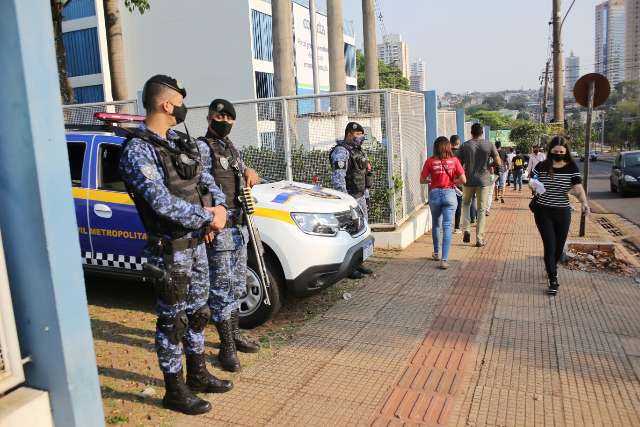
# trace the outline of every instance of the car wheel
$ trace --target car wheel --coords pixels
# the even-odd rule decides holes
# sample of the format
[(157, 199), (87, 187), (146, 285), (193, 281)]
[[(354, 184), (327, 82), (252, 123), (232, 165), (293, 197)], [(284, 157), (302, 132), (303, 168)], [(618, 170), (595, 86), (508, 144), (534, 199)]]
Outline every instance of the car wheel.
[(265, 304), (264, 288), (258, 272), (257, 262), (250, 257), (247, 268), (247, 295), (240, 300), (240, 326), (244, 329), (251, 329), (261, 325), (272, 318), (280, 310), (282, 303), (280, 290), (282, 285), (275, 272), (275, 266), (273, 262), (270, 262), (269, 257), (264, 258), (270, 283), (269, 292), (270, 305)]

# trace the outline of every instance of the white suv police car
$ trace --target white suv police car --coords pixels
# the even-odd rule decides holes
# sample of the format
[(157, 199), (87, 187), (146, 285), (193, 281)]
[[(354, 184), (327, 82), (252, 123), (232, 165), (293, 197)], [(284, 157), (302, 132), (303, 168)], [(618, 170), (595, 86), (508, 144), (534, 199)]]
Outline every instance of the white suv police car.
[[(250, 257), (247, 281), (247, 296), (242, 300), (240, 312), (242, 327), (249, 328), (260, 325), (273, 316), (280, 308), (285, 294), (300, 296), (309, 295), (335, 283), (349, 274), (355, 265), (372, 255), (374, 239), (358, 205), (352, 197), (340, 192), (302, 183), (281, 181), (257, 185), (253, 189), (257, 208), (254, 217), (265, 247), (265, 259), (271, 283), (270, 294), (271, 306), (266, 305), (259, 274), (255, 272), (256, 261)], [(141, 278), (142, 266), (146, 261), (142, 256), (146, 240), (146, 234), (132, 200), (127, 193), (118, 171), (119, 156), (126, 133), (124, 129), (107, 124), (102, 126), (68, 125), (66, 135), (75, 207), (83, 264), (87, 272)], [(105, 121), (124, 122), (140, 120), (139, 116), (130, 116), (103, 113), (98, 115)]]

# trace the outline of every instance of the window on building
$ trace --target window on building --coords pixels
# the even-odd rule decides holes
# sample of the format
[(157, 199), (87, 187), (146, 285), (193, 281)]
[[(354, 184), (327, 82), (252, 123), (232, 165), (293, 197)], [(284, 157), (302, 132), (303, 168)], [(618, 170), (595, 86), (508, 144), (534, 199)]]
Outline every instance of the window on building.
[(348, 77), (356, 77), (356, 51), (355, 46), (345, 43), (344, 45), (345, 67), (345, 72)]
[(253, 48), (253, 55), (254, 59), (263, 60), (271, 62), (273, 61), (272, 20), (272, 16), (263, 13), (252, 9)]
[(95, 27), (82, 30), (67, 32), (62, 35), (63, 42), (66, 53), (66, 63), (68, 76), (71, 77), (101, 73), (101, 66), (97, 30)]
[(272, 73), (256, 72), (255, 71), (256, 94), (256, 98), (267, 98), (275, 96), (274, 82)]
[(98, 189), (122, 192), (126, 192), (125, 185), (120, 175), (118, 166), (121, 152), (121, 148), (119, 145), (111, 144), (101, 144), (99, 151), (98, 174), (99, 180)]
[(63, 10), (63, 21), (88, 17), (96, 15), (95, 6), (95, 0), (73, 0), (66, 5)]
[(67, 144), (68, 156), (71, 178), (72, 186), (77, 187), (81, 186), (82, 174), (83, 170), (84, 158), (86, 148), (86, 144), (83, 142), (71, 142)]
[(79, 103), (104, 102), (104, 96), (103, 85), (95, 85), (93, 86), (77, 87), (73, 89), (75, 102)]

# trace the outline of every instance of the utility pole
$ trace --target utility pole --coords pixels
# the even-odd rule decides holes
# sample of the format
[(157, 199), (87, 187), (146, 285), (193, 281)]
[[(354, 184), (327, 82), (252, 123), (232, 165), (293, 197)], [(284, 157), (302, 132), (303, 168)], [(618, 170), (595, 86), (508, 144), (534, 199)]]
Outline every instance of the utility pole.
[(549, 59), (546, 63), (544, 77), (544, 86), (542, 103), (541, 112), (541, 121), (543, 124), (546, 123), (547, 103), (548, 92), (549, 74), (550, 62)]
[(292, 96), (296, 95), (294, 64), (293, 53), (294, 49), (293, 45), (292, 0), (272, 0), (272, 7), (273, 45), (274, 82), (275, 92), (276, 96)]
[[(330, 83), (330, 88), (331, 92), (342, 92), (346, 90), (346, 76), (344, 52), (344, 25), (342, 7), (342, 0), (327, 0), (328, 47)], [(331, 104), (334, 111), (345, 112), (347, 104), (345, 96), (333, 97)]]
[(556, 123), (564, 123), (564, 86), (563, 88), (564, 77), (561, 38), (561, 0), (552, 0), (553, 4), (553, 14), (552, 18), (553, 28), (553, 55), (554, 99), (554, 119)]

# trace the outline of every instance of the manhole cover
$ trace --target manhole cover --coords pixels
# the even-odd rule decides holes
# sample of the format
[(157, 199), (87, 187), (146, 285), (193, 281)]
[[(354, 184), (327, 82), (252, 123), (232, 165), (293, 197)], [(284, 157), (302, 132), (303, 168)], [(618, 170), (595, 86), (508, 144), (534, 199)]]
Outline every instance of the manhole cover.
[(596, 222), (605, 229), (608, 233), (612, 235), (612, 236), (619, 237), (623, 236), (623, 234), (621, 230), (611, 222), (608, 218), (604, 217), (598, 217), (597, 219), (596, 217)]

